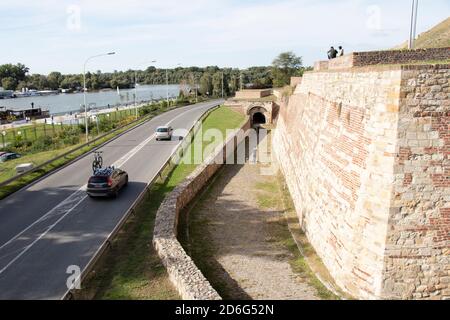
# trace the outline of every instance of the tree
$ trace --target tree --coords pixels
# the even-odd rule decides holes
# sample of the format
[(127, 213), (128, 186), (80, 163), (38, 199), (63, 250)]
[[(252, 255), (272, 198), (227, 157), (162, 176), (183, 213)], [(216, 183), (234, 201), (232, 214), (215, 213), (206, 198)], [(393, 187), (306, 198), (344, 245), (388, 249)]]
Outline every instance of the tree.
[(297, 56), (292, 52), (283, 52), (273, 61), (272, 65), (273, 85), (276, 87), (282, 87), (289, 84), (291, 76), (300, 75), (302, 66), (302, 58)]
[(200, 86), (199, 90), (202, 95), (211, 95), (213, 92), (213, 87), (212, 78), (210, 74), (208, 73), (204, 73), (202, 77), (200, 79)]
[(48, 85), (51, 90), (56, 90), (60, 88), (63, 77), (61, 73), (59, 72), (53, 72), (49, 74), (47, 78)]
[(17, 80), (11, 77), (5, 77), (7, 78), (3, 78), (1, 82), (2, 86), (5, 90), (15, 90), (17, 85)]

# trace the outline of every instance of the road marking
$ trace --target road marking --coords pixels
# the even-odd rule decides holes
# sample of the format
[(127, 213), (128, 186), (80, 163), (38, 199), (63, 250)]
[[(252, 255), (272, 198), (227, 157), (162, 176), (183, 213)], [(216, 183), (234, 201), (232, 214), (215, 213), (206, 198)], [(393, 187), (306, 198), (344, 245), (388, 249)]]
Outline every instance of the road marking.
[[(87, 198), (86, 192), (87, 185), (84, 185), (55, 207), (39, 219), (11, 239), (0, 247), (1, 250), (21, 237), (25, 233), (31, 229), (32, 227), (45, 220), (53, 215), (63, 214), (58, 220), (47, 228), (40, 236), (27, 246), (0, 271), (0, 275), (3, 273), (22, 256), (27, 252), (40, 240), (45, 236), (80, 204)], [(145, 140), (113, 164), (114, 167), (120, 168), (136, 154), (145, 147), (148, 143), (154, 139), (155, 135), (155, 134)], [(185, 111), (174, 118), (165, 125), (169, 126), (173, 122), (187, 113), (201, 108), (207, 105), (200, 105), (199, 107), (190, 109)], [(69, 206), (75, 202), (75, 205)]]
[(5, 271), (15, 262), (27, 252), (41, 239), (49, 232), (61, 221), (68, 215), (80, 204), (88, 197), (85, 195), (73, 206), (63, 215), (54, 223), (47, 228), (43, 233), (30, 244), (27, 246), (14, 258), (2, 269), (0, 271), (0, 275)]

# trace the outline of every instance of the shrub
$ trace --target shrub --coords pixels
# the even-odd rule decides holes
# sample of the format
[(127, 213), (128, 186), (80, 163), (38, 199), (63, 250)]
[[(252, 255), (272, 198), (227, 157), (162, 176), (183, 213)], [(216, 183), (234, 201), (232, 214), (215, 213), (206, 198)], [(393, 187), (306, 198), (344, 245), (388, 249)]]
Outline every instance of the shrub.
[(33, 142), (31, 147), (32, 151), (36, 152), (47, 151), (51, 150), (54, 148), (54, 144), (53, 139), (49, 136), (42, 136)]

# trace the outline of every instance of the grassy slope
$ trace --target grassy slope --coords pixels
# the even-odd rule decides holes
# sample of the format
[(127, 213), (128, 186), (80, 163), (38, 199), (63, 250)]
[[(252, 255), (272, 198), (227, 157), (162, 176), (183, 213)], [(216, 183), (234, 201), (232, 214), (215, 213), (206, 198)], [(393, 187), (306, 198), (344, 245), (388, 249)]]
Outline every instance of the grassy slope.
[[(146, 199), (138, 209), (136, 213), (125, 226), (123, 232), (114, 242), (111, 250), (99, 263), (94, 274), (83, 284), (83, 290), (79, 293), (79, 298), (111, 299), (145, 299), (158, 300), (179, 299), (178, 295), (170, 283), (165, 270), (151, 244), (155, 216), (158, 209), (165, 196), (170, 192), (194, 170), (196, 165), (180, 164), (172, 170), (166, 170), (167, 178), (162, 181), (158, 181), (151, 189)], [(228, 129), (237, 128), (245, 118), (227, 108), (220, 108), (212, 113), (204, 122), (203, 129), (205, 131), (211, 128), (219, 129), (223, 133)]]
[[(446, 47), (450, 47), (450, 18), (448, 18), (428, 31), (420, 34), (415, 44), (417, 49), (430, 48)], [(394, 49), (406, 49), (408, 44), (406, 42)]]

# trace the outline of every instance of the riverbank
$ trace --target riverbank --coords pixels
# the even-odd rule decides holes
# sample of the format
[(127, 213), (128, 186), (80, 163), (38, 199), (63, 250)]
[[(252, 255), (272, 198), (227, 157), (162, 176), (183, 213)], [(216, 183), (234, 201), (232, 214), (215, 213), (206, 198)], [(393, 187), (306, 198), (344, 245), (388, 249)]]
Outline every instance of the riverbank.
[[(52, 115), (62, 115), (79, 112), (84, 104), (84, 93), (73, 93), (44, 96), (22, 97), (20, 98), (0, 100), (0, 106), (12, 110), (31, 109), (32, 105), (36, 108), (40, 108), (44, 110), (48, 110)], [(87, 92), (87, 106), (92, 109), (102, 109), (110, 107), (127, 106), (134, 105), (135, 101), (135, 89), (122, 89), (118, 92), (115, 90), (92, 92)], [(168, 94), (170, 99), (178, 97), (180, 89), (179, 85), (151, 85), (147, 86), (138, 86), (136, 99), (138, 104), (148, 103), (154, 101), (166, 99)]]

